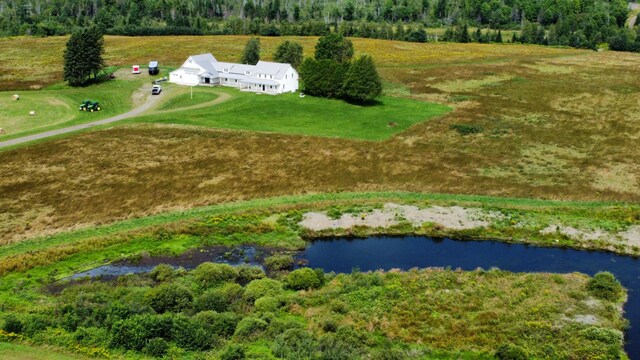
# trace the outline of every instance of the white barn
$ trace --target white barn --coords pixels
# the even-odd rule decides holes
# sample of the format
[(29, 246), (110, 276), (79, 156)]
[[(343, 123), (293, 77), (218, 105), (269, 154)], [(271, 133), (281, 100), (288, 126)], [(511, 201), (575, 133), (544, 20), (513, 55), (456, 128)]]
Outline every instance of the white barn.
[(212, 54), (191, 55), (180, 68), (170, 73), (169, 81), (176, 84), (192, 86), (205, 85), (218, 85), (235, 87), (243, 90), (257, 93), (278, 94), (289, 92), (295, 92), (298, 88), (299, 73), (289, 64), (261, 61), (254, 65), (250, 65), (222, 62), (218, 62)]

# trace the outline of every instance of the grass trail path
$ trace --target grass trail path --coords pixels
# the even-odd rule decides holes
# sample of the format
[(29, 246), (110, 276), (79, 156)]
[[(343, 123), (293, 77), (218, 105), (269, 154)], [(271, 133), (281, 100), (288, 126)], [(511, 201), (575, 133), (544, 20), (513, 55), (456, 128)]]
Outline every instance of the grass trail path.
[(161, 105), (167, 97), (163, 95), (155, 96), (150, 95), (143, 85), (133, 96), (144, 94), (142, 104), (128, 112), (119, 115), (104, 119), (40, 133), (0, 142), (0, 148), (8, 147), (28, 142), (73, 132), (86, 129), (111, 123), (139, 116), (147, 112), (155, 114), (176, 112), (201, 108), (215, 105), (231, 99), (230, 95), (216, 92), (217, 98), (208, 102), (186, 107), (160, 111), (151, 111)]

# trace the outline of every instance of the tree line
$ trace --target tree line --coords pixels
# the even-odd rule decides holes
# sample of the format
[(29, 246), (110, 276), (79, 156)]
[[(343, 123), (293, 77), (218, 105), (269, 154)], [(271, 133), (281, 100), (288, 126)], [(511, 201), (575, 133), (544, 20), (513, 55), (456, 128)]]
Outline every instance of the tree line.
[[(463, 27), (479, 27), (497, 30), (521, 30), (524, 35), (516, 39), (504, 39), (510, 41), (592, 48), (601, 43), (616, 43), (615, 47), (621, 50), (632, 50), (629, 46), (619, 46), (620, 38), (633, 43), (637, 36), (636, 31), (625, 28), (628, 11), (626, 0), (361, 0), (298, 0), (185, 0), (7, 0), (0, 3), (0, 35), (34, 35), (43, 36), (67, 34), (78, 28), (96, 26), (106, 34), (127, 35), (247, 34), (267, 36), (292, 35), (326, 35), (330, 32), (337, 32), (345, 36), (350, 36), (417, 41), (441, 40), (435, 37), (423, 36), (424, 27), (448, 27), (451, 33)], [(448, 36), (445, 40), (456, 41), (456, 37)]]

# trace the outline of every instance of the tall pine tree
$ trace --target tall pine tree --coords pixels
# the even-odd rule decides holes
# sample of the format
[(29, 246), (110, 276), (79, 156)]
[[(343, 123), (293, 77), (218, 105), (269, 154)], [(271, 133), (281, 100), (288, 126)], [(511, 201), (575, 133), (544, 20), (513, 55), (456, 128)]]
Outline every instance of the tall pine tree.
[(71, 86), (80, 86), (86, 84), (90, 79), (92, 74), (96, 78), (98, 73), (103, 69), (105, 64), (103, 59), (104, 49), (104, 42), (102, 32), (96, 27), (95, 27), (74, 32), (68, 41), (64, 53), (64, 80), (68, 82)]
[(379, 75), (377, 71), (372, 56), (364, 55), (353, 61), (346, 75), (344, 83), (344, 95), (348, 100), (361, 103), (369, 103), (382, 94), (382, 83)]

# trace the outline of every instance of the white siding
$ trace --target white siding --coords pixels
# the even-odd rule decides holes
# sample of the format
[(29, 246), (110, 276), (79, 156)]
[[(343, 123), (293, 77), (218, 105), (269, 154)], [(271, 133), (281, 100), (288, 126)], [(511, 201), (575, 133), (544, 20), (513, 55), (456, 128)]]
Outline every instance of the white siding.
[(173, 83), (190, 86), (195, 86), (199, 84), (199, 75), (185, 72), (182, 68), (177, 70), (172, 72), (171, 71), (169, 81)]

